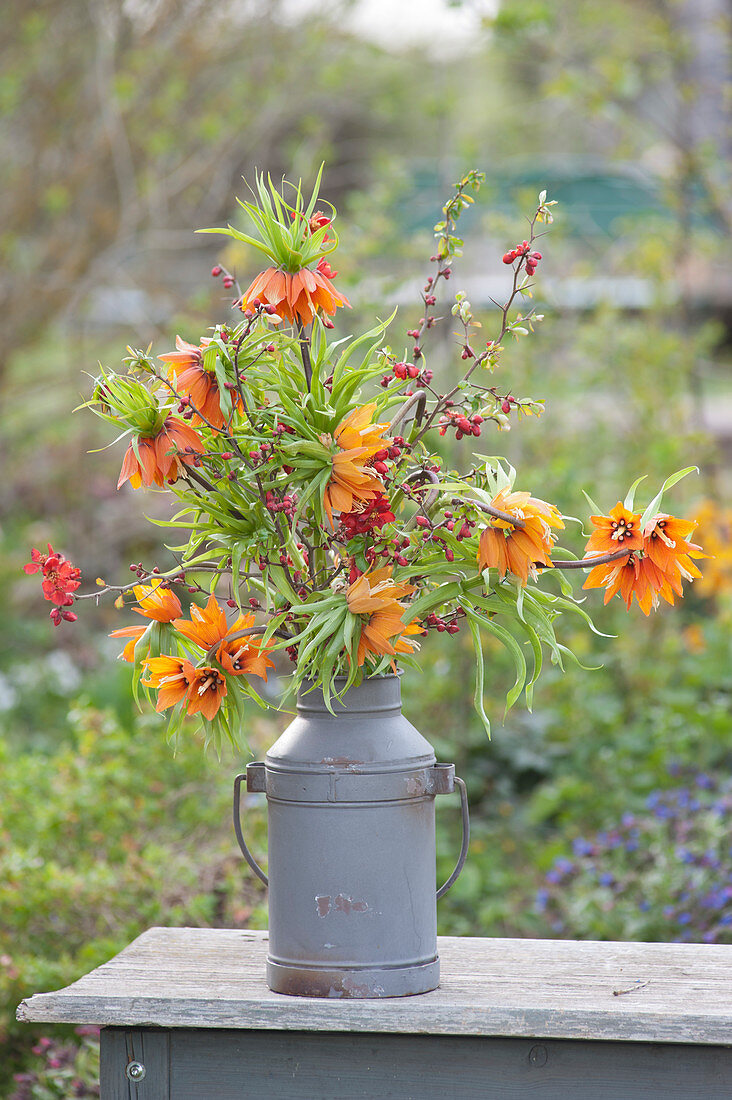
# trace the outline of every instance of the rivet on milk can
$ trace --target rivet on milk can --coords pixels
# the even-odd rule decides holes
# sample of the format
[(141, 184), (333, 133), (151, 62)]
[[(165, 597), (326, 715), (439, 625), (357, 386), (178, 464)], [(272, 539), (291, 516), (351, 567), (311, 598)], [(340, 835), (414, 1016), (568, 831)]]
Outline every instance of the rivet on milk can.
[[(439, 984), (436, 926), (436, 900), (453, 884), (464, 864), (469, 838), (466, 788), (450, 764), (436, 764), (432, 747), (401, 713), (399, 676), (369, 678), (332, 703), (334, 713), (328, 712), (321, 689), (305, 690), (298, 695), (296, 717), (259, 764), (253, 763), (235, 780), (234, 819), (238, 841), (248, 863), (269, 888), (269, 948), (266, 980), (273, 991), (290, 995), (365, 998), (405, 996), (430, 991)], [(455, 870), (439, 891), (435, 889), (435, 795), (452, 793), (456, 786), (460, 792), (463, 824), (462, 848)], [(268, 807), (269, 878), (259, 867), (245, 844), (240, 823), (240, 788), (245, 778), (248, 791), (266, 792)]]

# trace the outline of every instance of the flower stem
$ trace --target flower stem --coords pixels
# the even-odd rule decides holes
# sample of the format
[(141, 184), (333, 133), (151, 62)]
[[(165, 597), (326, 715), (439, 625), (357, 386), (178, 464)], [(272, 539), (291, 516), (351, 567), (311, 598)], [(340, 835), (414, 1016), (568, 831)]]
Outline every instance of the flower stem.
[(312, 365), (310, 357), (309, 340), (305, 332), (305, 327), (298, 317), (297, 325), (301, 354), (305, 375), (306, 383), (308, 391), (311, 391), (312, 375)]

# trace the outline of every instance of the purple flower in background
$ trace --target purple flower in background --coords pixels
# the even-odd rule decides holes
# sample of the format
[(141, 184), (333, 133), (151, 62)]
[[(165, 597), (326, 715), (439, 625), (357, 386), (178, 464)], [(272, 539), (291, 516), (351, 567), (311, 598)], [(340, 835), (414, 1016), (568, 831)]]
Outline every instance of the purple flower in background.
[(685, 942), (732, 943), (732, 846), (721, 820), (732, 812), (732, 777), (716, 776), (679, 767), (673, 773), (684, 780), (675, 788), (653, 790), (647, 797), (645, 811), (623, 814), (619, 825), (610, 825), (593, 835), (574, 838), (570, 844), (574, 860), (556, 858), (536, 908), (545, 913), (548, 926), (562, 925), (566, 934), (577, 938), (657, 940)]

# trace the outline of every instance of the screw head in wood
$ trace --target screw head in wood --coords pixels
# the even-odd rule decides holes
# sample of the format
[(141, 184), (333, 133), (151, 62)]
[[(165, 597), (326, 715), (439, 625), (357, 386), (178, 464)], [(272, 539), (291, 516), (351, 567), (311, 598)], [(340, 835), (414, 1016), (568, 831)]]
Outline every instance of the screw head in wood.
[(126, 1075), (129, 1080), (136, 1082), (143, 1080), (146, 1075), (146, 1070), (144, 1065), (136, 1061), (132, 1061), (126, 1065)]

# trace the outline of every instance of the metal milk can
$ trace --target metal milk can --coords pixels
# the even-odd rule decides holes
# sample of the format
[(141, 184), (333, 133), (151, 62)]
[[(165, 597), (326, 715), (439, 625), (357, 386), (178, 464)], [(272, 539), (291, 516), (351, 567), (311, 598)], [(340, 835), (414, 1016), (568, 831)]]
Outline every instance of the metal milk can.
[[(269, 886), (269, 923), (268, 986), (275, 992), (300, 996), (369, 998), (404, 996), (430, 991), (440, 983), (436, 936), (436, 900), (454, 883), (465, 861), (469, 836), (466, 790), (451, 764), (436, 764), (432, 747), (402, 715), (399, 676), (369, 678), (332, 704), (335, 715), (328, 711), (319, 688), (298, 694), (296, 718), (265, 756), (265, 763), (252, 763), (234, 782), (234, 825), (242, 852), (255, 873)], [(435, 887), (435, 795), (452, 793), (457, 785), (460, 792), (463, 822), (462, 850), (454, 872), (438, 892)], [(240, 789), (244, 779), (249, 792), (266, 792), (268, 807), (269, 878), (260, 869), (245, 844), (240, 824)]]

